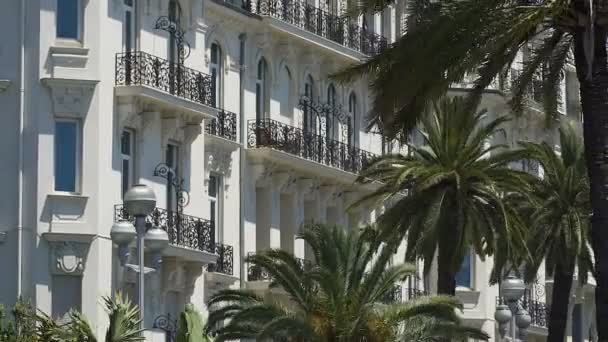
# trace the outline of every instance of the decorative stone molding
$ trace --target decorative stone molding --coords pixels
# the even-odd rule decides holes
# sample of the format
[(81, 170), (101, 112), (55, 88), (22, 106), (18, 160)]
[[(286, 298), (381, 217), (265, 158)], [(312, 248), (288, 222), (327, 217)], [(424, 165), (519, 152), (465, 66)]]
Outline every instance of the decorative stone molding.
[(87, 255), (90, 245), (89, 243), (66, 241), (49, 241), (51, 257), (51, 264), (50, 266), (52, 274), (65, 275), (73, 275), (78, 276), (83, 274), (85, 268)]
[(272, 185), (273, 181), (273, 176), (277, 171), (277, 166), (271, 163), (260, 163), (258, 164), (252, 164), (252, 170), (253, 178), (256, 184), (256, 187), (266, 187)]
[(61, 78), (45, 78), (40, 81), (50, 89), (55, 116), (65, 116), (84, 119), (88, 111), (96, 85), (100, 81), (94, 80), (60, 79)]
[(319, 198), (322, 206), (325, 206), (329, 200), (330, 201), (333, 197), (336, 190), (336, 186), (334, 185), (321, 185), (319, 189)]
[[(207, 166), (205, 169), (206, 176), (204, 181), (208, 184), (210, 171), (221, 174), (226, 177), (230, 177), (232, 170), (232, 150), (225, 148), (219, 144), (211, 144), (208, 146), (206, 146), (205, 153), (205, 158), (207, 162)], [(224, 182), (226, 191), (228, 187), (226, 183), (228, 182)]]
[(181, 128), (184, 126), (182, 118), (179, 116), (168, 118), (162, 118), (162, 146), (166, 146), (170, 140), (176, 140), (174, 141), (184, 142), (184, 130)]
[(191, 144), (202, 132), (202, 126), (199, 124), (187, 124), (183, 129), (183, 135), (184, 143), (189, 144)]
[(7, 79), (0, 79), (0, 93), (1, 93), (7, 90), (9, 87), (11, 83), (11, 81)]

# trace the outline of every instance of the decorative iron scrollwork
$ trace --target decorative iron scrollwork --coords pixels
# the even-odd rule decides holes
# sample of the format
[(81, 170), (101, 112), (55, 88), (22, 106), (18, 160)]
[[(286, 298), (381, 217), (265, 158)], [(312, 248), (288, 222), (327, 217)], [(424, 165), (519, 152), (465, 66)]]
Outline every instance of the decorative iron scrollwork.
[(155, 167), (154, 171), (154, 175), (166, 179), (173, 189), (175, 193), (178, 210), (179, 213), (183, 212), (183, 208), (188, 205), (189, 201), (189, 194), (184, 188), (184, 179), (178, 176), (174, 170), (165, 163), (160, 163)]
[(218, 258), (215, 264), (209, 265), (209, 272), (215, 272), (220, 273), (228, 275), (233, 275), (233, 256), (234, 254), (232, 246), (217, 243), (215, 246), (215, 253), (218, 254)]
[(181, 27), (180, 23), (172, 21), (168, 16), (162, 16), (157, 19), (155, 26), (155, 29), (163, 30), (167, 32), (175, 39), (177, 47), (178, 47), (179, 59), (181, 65), (185, 59), (189, 57), (191, 50), (190, 44), (185, 40), (185, 31)]
[(382, 303), (387, 304), (393, 304), (402, 302), (402, 287), (399, 285), (394, 285), (390, 290), (386, 292), (381, 300)]
[(218, 114), (217, 118), (209, 121), (206, 125), (205, 129), (207, 133), (213, 135), (230, 140), (236, 141), (236, 131), (237, 123), (236, 114), (222, 109)]
[(344, 46), (360, 52), (367, 55), (375, 55), (380, 53), (388, 47), (388, 39), (369, 30), (365, 27), (358, 26), (356, 19), (344, 16), (340, 16), (310, 4), (304, 0), (258, 0), (255, 6), (246, 6), (246, 9), (256, 14), (275, 18), (327, 39)]
[(178, 323), (176, 318), (172, 318), (170, 314), (160, 315), (156, 317), (153, 323), (153, 328), (161, 330), (165, 332), (166, 336), (166, 342), (175, 342), (176, 340), (177, 329)]

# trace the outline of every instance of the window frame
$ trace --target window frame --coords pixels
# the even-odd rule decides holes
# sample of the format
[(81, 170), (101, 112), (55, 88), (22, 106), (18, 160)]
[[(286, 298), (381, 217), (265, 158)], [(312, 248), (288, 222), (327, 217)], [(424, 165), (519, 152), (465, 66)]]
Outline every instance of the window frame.
[[(174, 173), (169, 172), (167, 176), (166, 189), (166, 211), (177, 211), (178, 205), (178, 200), (176, 192), (175, 194), (175, 189), (172, 183), (173, 177), (180, 177), (181, 167), (181, 145), (177, 142), (173, 141), (169, 141), (165, 147), (165, 155), (164, 157), (165, 163)], [(168, 160), (168, 153), (170, 148), (173, 148), (172, 160)]]
[(357, 118), (358, 106), (356, 93), (354, 91), (350, 93), (348, 100), (349, 111), (348, 112), (349, 116), (348, 131), (349, 129), (348, 136), (348, 144), (351, 146), (358, 146), (357, 131), (358, 133), (357, 124)]
[[(135, 157), (136, 153), (135, 138), (135, 130), (128, 128), (124, 128), (121, 133), (120, 145), (121, 167), (121, 196), (124, 197), (124, 195), (135, 183)], [(129, 154), (124, 154), (123, 150), (122, 139), (124, 133), (130, 133), (129, 142)], [(129, 183), (125, 189), (124, 182), (124, 161), (127, 160), (129, 165), (128, 176)]]
[(267, 102), (268, 94), (267, 95), (268, 87), (268, 63), (265, 58), (262, 57), (258, 62), (257, 66), (256, 81), (256, 119), (259, 120), (265, 119), (267, 116), (268, 106)]
[(455, 283), (456, 287), (464, 288), (470, 290), (474, 290), (475, 288), (475, 273), (476, 255), (472, 248), (471, 247), (466, 255), (469, 257), (469, 275), (468, 286), (459, 285), (457, 277), (458, 273), (462, 270), (462, 264), (460, 269), (455, 275)]
[[(214, 225), (214, 231), (215, 241), (221, 243), (223, 234), (223, 188), (224, 178), (222, 174), (215, 172), (210, 172), (207, 193), (209, 203), (209, 207), (210, 211), (209, 213), (210, 221), (212, 221)], [(215, 220), (210, 220), (212, 216), (211, 203), (215, 203), (215, 207), (214, 214)], [(215, 186), (215, 196), (211, 196), (211, 186), (214, 182)], [(213, 178), (215, 178), (215, 182), (210, 181)]]
[(83, 0), (75, 0), (77, 5), (76, 31), (76, 37), (65, 37), (59, 36), (59, 3), (66, 0), (56, 0), (55, 15), (55, 36), (56, 40), (63, 42), (75, 42), (82, 43), (84, 35), (84, 7)]
[[(53, 190), (55, 193), (64, 194), (80, 195), (82, 192), (82, 184), (81, 180), (82, 176), (82, 152), (83, 148), (82, 131), (82, 123), (80, 119), (66, 118), (57, 118), (55, 120), (53, 140)], [(57, 190), (57, 146), (57, 124), (62, 122), (65, 123), (73, 123), (75, 126), (75, 132), (76, 134), (75, 138), (74, 177), (74, 191)]]
[[(136, 23), (134, 6), (133, 3), (130, 5), (126, 3), (126, 0), (122, 0), (123, 12), (123, 28), (122, 32), (123, 36), (123, 41), (122, 46), (123, 52), (130, 52), (136, 50), (137, 40), (137, 36), (135, 24)], [(130, 25), (127, 25), (127, 17), (128, 13), (130, 17)], [(130, 50), (127, 44), (128, 38), (130, 41)], [(136, 1), (132, 0), (130, 1)]]
[[(223, 81), (222, 75), (223, 69), (223, 53), (221, 45), (215, 41), (210, 45), (209, 60), (209, 72), (213, 79), (214, 74), (213, 71), (217, 72), (216, 73), (216, 77), (213, 84), (215, 91), (213, 100), (216, 107), (221, 107), (223, 104), (223, 93), (222, 89)], [(217, 59), (217, 62), (214, 62), (214, 55)], [(214, 52), (214, 47), (216, 47), (216, 55)]]

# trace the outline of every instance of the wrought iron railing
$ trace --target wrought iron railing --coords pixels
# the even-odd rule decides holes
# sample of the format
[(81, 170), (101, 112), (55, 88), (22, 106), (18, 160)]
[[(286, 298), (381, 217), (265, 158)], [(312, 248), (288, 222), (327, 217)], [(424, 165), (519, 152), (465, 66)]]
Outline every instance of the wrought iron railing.
[[(548, 320), (550, 311), (550, 307), (545, 303), (537, 300), (533, 300), (529, 297), (525, 297), (518, 302), (524, 310), (525, 309), (530, 314), (531, 318), (531, 324), (535, 326), (539, 327), (548, 328)], [(498, 305), (504, 303), (500, 297), (496, 297), (496, 304)]]
[(209, 272), (215, 272), (220, 273), (228, 275), (233, 275), (233, 260), (234, 256), (233, 247), (228, 245), (217, 243), (215, 246), (215, 251), (218, 257), (215, 264), (209, 265)]
[(414, 288), (405, 288), (405, 299), (409, 301), (420, 297), (428, 295), (428, 294), (426, 291)]
[(385, 50), (388, 46), (388, 39), (371, 31), (366, 28), (360, 26), (356, 23), (356, 19), (345, 16), (339, 16), (322, 9), (309, 4), (304, 0), (257, 0), (251, 5), (246, 5), (245, 9), (251, 10), (255, 14), (272, 17), (288, 23), (319, 36), (335, 42), (344, 46), (368, 55), (375, 55)]
[(393, 304), (402, 302), (402, 287), (399, 285), (395, 285), (387, 292), (385, 294), (381, 300), (382, 303), (387, 304)]
[[(147, 216), (146, 221), (150, 227), (156, 226), (168, 232), (170, 244), (174, 245), (212, 253), (216, 252), (214, 237), (214, 227), (211, 221), (188, 215), (180, 214), (176, 211), (170, 211), (160, 208), (156, 208)], [(125, 220), (135, 220), (127, 212), (122, 205), (115, 205), (114, 212), (114, 221)]]
[(165, 332), (165, 342), (176, 342), (176, 337), (177, 333), (178, 323), (177, 317), (172, 317), (170, 313), (165, 315), (160, 315), (155, 318), (153, 324), (153, 328), (161, 330)]
[(115, 67), (115, 84), (124, 86), (135, 85), (143, 85), (157, 89), (188, 100), (202, 104), (212, 106), (213, 104), (213, 82), (211, 76), (193, 69), (188, 68), (179, 63), (169, 61), (165, 59), (140, 51), (129, 52), (116, 54)]
[(248, 123), (248, 147), (252, 148), (261, 147), (267, 147), (284, 152), (306, 159), (354, 173), (358, 173), (374, 159), (376, 155), (345, 143), (327, 138), (327, 137), (306, 132), (303, 129), (284, 124), (274, 120), (268, 119), (261, 120), (250, 120)]
[(230, 140), (236, 141), (236, 133), (237, 121), (236, 114), (222, 109), (218, 114), (217, 118), (214, 119), (208, 122), (205, 127), (206, 133)]

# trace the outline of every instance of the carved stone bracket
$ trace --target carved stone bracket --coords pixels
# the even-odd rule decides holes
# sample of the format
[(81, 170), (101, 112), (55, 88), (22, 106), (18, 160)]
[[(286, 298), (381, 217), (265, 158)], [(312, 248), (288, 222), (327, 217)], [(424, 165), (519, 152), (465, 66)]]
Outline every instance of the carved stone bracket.
[[(294, 172), (290, 171), (288, 172), (283, 172), (278, 175), (278, 176), (282, 177), (279, 179), (280, 192), (283, 194), (289, 194), (294, 193), (297, 189), (297, 178)], [(285, 179), (283, 179), (283, 174), (286, 174)]]
[(51, 257), (51, 263), (50, 268), (52, 274), (65, 275), (70, 275), (79, 276), (83, 274), (86, 264), (86, 260), (90, 244), (84, 242), (62, 241), (49, 241)]
[(261, 163), (252, 164), (251, 166), (253, 173), (253, 178), (257, 187), (266, 187), (272, 185), (273, 179), (273, 175), (278, 172), (276, 165), (269, 163)]
[[(206, 146), (205, 153), (205, 159), (207, 163), (207, 166), (205, 170), (206, 175), (205, 180), (206, 184), (209, 180), (209, 176), (210, 172), (220, 173), (226, 177), (230, 177), (232, 170), (232, 150), (227, 148), (220, 144), (211, 144)], [(228, 190), (228, 182), (224, 182), (225, 186), (225, 190)]]
[(169, 140), (173, 140), (183, 142), (184, 140), (184, 132), (183, 130), (184, 124), (180, 116), (175, 116), (177, 117), (165, 118), (162, 119), (162, 146), (166, 146), (168, 144)]
[(96, 85), (100, 81), (94, 80), (64, 79), (58, 78), (45, 78), (40, 81), (50, 89), (51, 96), (53, 105), (53, 109), (55, 116), (64, 117), (70, 117), (84, 119), (89, 109)]

